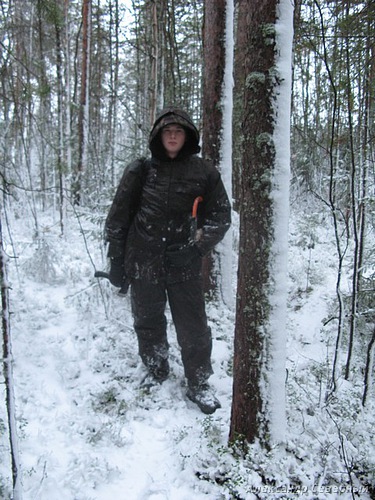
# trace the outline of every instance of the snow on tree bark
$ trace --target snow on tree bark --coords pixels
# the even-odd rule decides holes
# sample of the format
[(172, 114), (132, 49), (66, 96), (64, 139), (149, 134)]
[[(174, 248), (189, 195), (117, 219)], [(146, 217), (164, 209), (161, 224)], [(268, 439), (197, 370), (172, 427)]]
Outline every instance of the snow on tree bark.
[(243, 109), (241, 121), (242, 139), (242, 175), (239, 205), (240, 225), (238, 280), (234, 352), (234, 373), (230, 441), (241, 440), (245, 442), (259, 441), (266, 446), (282, 441), (285, 422), (284, 384), (285, 378), (285, 322), (286, 300), (287, 226), (288, 213), (290, 86), (291, 68), (292, 8), (287, 1), (265, 0), (254, 1), (240, 0), (239, 5), (237, 49), (243, 59)]

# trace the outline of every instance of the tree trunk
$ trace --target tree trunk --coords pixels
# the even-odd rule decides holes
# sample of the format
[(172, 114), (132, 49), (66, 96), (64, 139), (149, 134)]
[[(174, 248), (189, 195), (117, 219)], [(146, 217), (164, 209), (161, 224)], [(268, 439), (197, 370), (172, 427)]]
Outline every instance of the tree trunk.
[(153, 124), (155, 120), (156, 116), (157, 107), (158, 87), (158, 75), (159, 53), (159, 40), (158, 19), (158, 15), (157, 2), (154, 0), (152, 2), (152, 10), (151, 14), (152, 18), (152, 38), (151, 61), (151, 70), (150, 93), (150, 123)]
[(6, 405), (9, 433), (10, 449), (12, 468), (13, 492), (13, 500), (22, 500), (20, 460), (19, 456), (17, 432), (17, 426), (15, 410), (14, 382), (13, 378), (10, 327), (9, 298), (6, 274), (5, 254), (3, 249), (2, 228), (0, 218), (0, 275), (1, 295), (2, 317), (3, 360), (3, 368), (5, 385)]
[[(204, 69), (203, 90), (203, 139), (202, 156), (212, 161), (214, 165), (219, 166), (221, 159), (221, 151), (223, 118), (222, 99), (225, 64), (225, 42), (226, 14), (226, 0), (205, 0), (203, 36)], [(203, 268), (204, 288), (206, 293), (213, 293), (217, 290), (218, 271), (215, 267), (214, 258), (212, 252), (203, 259)]]
[[(64, 23), (65, 27), (64, 34), (64, 52), (65, 56), (64, 61), (65, 97), (65, 107), (64, 112), (65, 116), (64, 135), (64, 160), (66, 172), (71, 174), (72, 170), (72, 156), (71, 139), (72, 135), (71, 112), (71, 80), (70, 61), (71, 39), (70, 27), (69, 4), (69, 0), (65, 0), (64, 5)], [(65, 180), (63, 175), (60, 184), (61, 195), (64, 195), (65, 185)]]
[(108, 139), (110, 142), (110, 175), (111, 185), (114, 185), (116, 181), (115, 162), (117, 150), (118, 104), (119, 99), (118, 95), (119, 83), (119, 51), (120, 41), (119, 37), (120, 33), (119, 4), (118, 0), (114, 0), (114, 3), (110, 2), (110, 26), (111, 34), (109, 51), (110, 49), (110, 57), (111, 65), (110, 69), (111, 95), (109, 107), (109, 120), (110, 127), (108, 133)]
[[(253, 442), (257, 439), (266, 446), (283, 440), (284, 420), (285, 341), (287, 233), (289, 187), (289, 153), (291, 54), (293, 23), (293, 12), (288, 0), (279, 3), (282, 30), (277, 31), (276, 18), (278, 2), (274, 0), (239, 0), (237, 52), (243, 57), (244, 67), (242, 84), (243, 100), (241, 125), (243, 146), (242, 161), (242, 185), (239, 202), (240, 218), (240, 233), (237, 300), (235, 332), (233, 398), (229, 441)], [(286, 71), (285, 61), (289, 63), (290, 71)]]
[(56, 21), (55, 25), (56, 45), (56, 62), (57, 84), (57, 113), (58, 135), (57, 160), (58, 189), (59, 191), (59, 207), (60, 225), (61, 235), (64, 235), (64, 216), (65, 212), (64, 207), (65, 202), (64, 191), (64, 172), (63, 161), (64, 141), (63, 106), (64, 99), (63, 98), (63, 83), (62, 72), (63, 64), (62, 59), (61, 36), (61, 30), (60, 26)]
[[(358, 311), (358, 291), (357, 286), (359, 277), (358, 276), (359, 253), (360, 249), (357, 209), (358, 198), (357, 193), (357, 179), (358, 175), (356, 163), (356, 159), (354, 133), (354, 124), (352, 104), (354, 102), (352, 89), (350, 65), (351, 65), (349, 33), (347, 33), (344, 40), (346, 61), (347, 85), (347, 103), (349, 143), (350, 168), (350, 198), (352, 222), (353, 242), (353, 260), (352, 283), (352, 290), (349, 323), (349, 329), (348, 350), (345, 371), (345, 379), (348, 380), (350, 374), (354, 340), (356, 332), (356, 327)], [(346, 1), (346, 17), (350, 18), (350, 5)]]
[(87, 141), (88, 115), (88, 104), (89, 66), (90, 40), (91, 14), (91, 0), (83, 0), (82, 11), (83, 34), (82, 45), (81, 78), (80, 100), (80, 104), (78, 124), (78, 158), (74, 181), (72, 186), (74, 203), (80, 205), (82, 193), (82, 177), (86, 155)]
[(367, 355), (365, 369), (364, 386), (364, 390), (362, 400), (362, 406), (366, 405), (369, 392), (370, 391), (372, 378), (371, 375), (373, 368), (373, 354), (375, 343), (375, 326), (367, 349)]

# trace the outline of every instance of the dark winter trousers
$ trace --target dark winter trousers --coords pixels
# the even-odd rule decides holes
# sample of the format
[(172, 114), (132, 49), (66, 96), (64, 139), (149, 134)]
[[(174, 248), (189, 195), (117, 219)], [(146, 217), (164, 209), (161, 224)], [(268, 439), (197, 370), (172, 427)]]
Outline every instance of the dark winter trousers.
[(181, 349), (181, 354), (185, 375), (190, 386), (205, 382), (212, 373), (211, 359), (212, 345), (211, 329), (208, 327), (201, 279), (197, 278), (186, 281), (172, 284), (160, 283), (156, 284), (137, 279), (132, 282), (131, 295), (132, 310), (135, 330), (138, 339), (139, 353), (142, 360), (151, 373), (164, 370), (168, 371), (168, 356), (167, 323), (165, 315), (166, 305), (168, 301), (177, 336), (177, 340)]

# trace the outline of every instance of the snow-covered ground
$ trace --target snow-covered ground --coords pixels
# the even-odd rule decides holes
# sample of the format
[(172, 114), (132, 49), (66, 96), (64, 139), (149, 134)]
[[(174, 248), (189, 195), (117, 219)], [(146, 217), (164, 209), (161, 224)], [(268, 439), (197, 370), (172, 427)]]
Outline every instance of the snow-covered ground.
[[(17, 254), (17, 260), (9, 259), (9, 271), (16, 407), (24, 500), (173, 500), (279, 498), (372, 498), (365, 481), (374, 486), (374, 399), (372, 394), (365, 409), (361, 408), (362, 380), (356, 369), (351, 382), (340, 381), (339, 392), (327, 398), (327, 384), (330, 379), (335, 339), (335, 321), (322, 324), (331, 317), (335, 293), (336, 265), (332, 231), (320, 213), (312, 217), (292, 218), (290, 229), (290, 248), (287, 367), (287, 445), (267, 452), (255, 445), (250, 448), (248, 457), (240, 458), (228, 448), (232, 388), (231, 361), (235, 314), (216, 303), (208, 303), (208, 313), (214, 337), (213, 365), (215, 373), (211, 379), (223, 407), (211, 416), (204, 415), (186, 398), (182, 367), (173, 327), (169, 318), (172, 374), (165, 383), (146, 392), (138, 387), (145, 373), (139, 362), (128, 297), (119, 297), (108, 283), (93, 278), (94, 268), (103, 269), (104, 262), (98, 228), (85, 217), (69, 219), (64, 237), (59, 237), (59, 225), (39, 214), (41, 233), (39, 240), (34, 241), (31, 221), (12, 220), (13, 250), (9, 240), (8, 254)], [(10, 498), (11, 470), (5, 404), (0, 404), (0, 497)], [(1, 398), (5, 403), (4, 384), (1, 378)], [(364, 479), (361, 484), (355, 474)]]

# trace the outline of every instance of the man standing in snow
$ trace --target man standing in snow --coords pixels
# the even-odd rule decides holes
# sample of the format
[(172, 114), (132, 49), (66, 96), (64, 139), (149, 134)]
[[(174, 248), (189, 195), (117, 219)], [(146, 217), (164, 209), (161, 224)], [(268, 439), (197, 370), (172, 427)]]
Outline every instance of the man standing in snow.
[[(125, 170), (106, 221), (106, 238), (109, 243), (108, 254), (110, 261), (110, 281), (114, 286), (124, 288), (131, 283), (131, 305), (140, 356), (153, 382), (161, 383), (168, 377), (169, 369), (165, 309), (168, 301), (176, 332), (188, 385), (187, 396), (206, 414), (212, 413), (221, 406), (207, 380), (213, 372), (211, 364), (212, 338), (206, 315), (201, 271), (202, 259), (224, 236), (231, 223), (230, 204), (219, 173), (214, 166), (196, 155), (199, 151), (199, 133), (188, 114), (174, 106), (163, 110), (157, 118), (150, 133), (149, 146), (152, 156), (150, 160), (139, 159), (129, 165)], [(194, 202), (198, 203), (198, 230), (191, 216)]]

